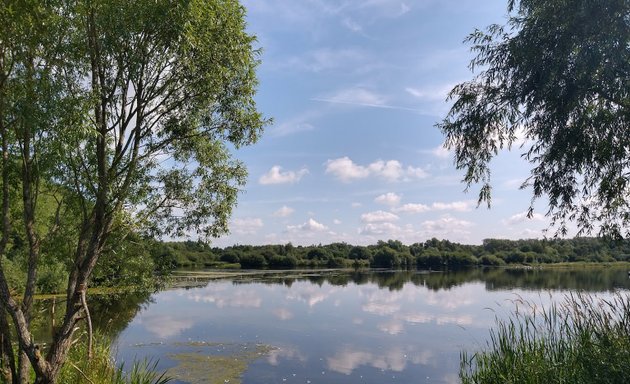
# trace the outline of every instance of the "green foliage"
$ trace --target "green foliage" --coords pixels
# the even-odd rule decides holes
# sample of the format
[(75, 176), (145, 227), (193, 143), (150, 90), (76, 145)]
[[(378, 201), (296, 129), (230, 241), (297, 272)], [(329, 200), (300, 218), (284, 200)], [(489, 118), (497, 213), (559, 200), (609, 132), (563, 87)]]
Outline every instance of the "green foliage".
[(112, 359), (111, 340), (102, 334), (96, 333), (92, 359), (87, 359), (87, 343), (85, 334), (79, 339), (69, 354), (67, 363), (62, 369), (58, 382), (66, 384), (83, 384), (87, 382), (94, 384), (166, 384), (172, 380), (165, 373), (157, 371), (157, 362), (146, 361), (133, 363), (130, 371), (126, 372), (124, 365), (117, 367)]
[(577, 238), (573, 239), (536, 240), (514, 240), (486, 239), (481, 246), (459, 244), (445, 240), (431, 239), (423, 243), (416, 243), (408, 246), (396, 241), (380, 242), (374, 245), (364, 246), (353, 246), (341, 243), (303, 247), (293, 247), (288, 253), (285, 245), (247, 246), (243, 245), (232, 246), (224, 249), (212, 248), (199, 242), (151, 242), (151, 252), (155, 255), (166, 255), (171, 267), (210, 267), (223, 268), (240, 265), (244, 268), (262, 268), (287, 269), (303, 267), (314, 268), (364, 268), (368, 267), (383, 268), (415, 268), (435, 270), (465, 268), (478, 266), (531, 265), (552, 263), (581, 261), (592, 262), (624, 261), (630, 259), (630, 241), (611, 241), (595, 238)]
[(60, 293), (64, 291), (67, 286), (68, 272), (66, 266), (62, 263), (55, 261), (51, 262), (45, 263), (40, 267), (36, 284), (38, 293)]
[(471, 355), (462, 353), (460, 376), (463, 384), (544, 383), (573, 383), (577, 384), (618, 383), (627, 383), (630, 379), (630, 334), (630, 296), (618, 292), (611, 300), (599, 299), (581, 294), (567, 296), (564, 301), (549, 308), (539, 307), (532, 303), (517, 302), (518, 308), (509, 320), (497, 320), (486, 350)]
[(558, 234), (566, 234), (568, 221), (576, 221), (581, 234), (590, 233), (597, 224), (601, 233), (617, 237), (630, 235), (629, 177), (627, 172), (630, 162), (627, 128), (630, 121), (630, 69), (627, 64), (630, 60), (630, 2), (622, 0), (510, 0), (506, 25), (490, 25), (486, 31), (475, 30), (467, 40), (476, 56), (469, 65), (472, 70), (481, 70), (472, 80), (455, 86), (449, 96), (454, 102), (450, 112), (438, 126), (446, 136), (446, 147), (454, 149), (456, 167), (465, 171), (464, 179), (468, 187), (481, 183), (478, 201), (490, 203), (491, 191), (489, 162), (502, 149), (521, 144), (523, 136), (531, 141), (525, 145), (523, 155), (532, 165), (531, 175), (524, 185), (532, 187), (534, 200), (544, 196), (548, 197), (549, 213)]

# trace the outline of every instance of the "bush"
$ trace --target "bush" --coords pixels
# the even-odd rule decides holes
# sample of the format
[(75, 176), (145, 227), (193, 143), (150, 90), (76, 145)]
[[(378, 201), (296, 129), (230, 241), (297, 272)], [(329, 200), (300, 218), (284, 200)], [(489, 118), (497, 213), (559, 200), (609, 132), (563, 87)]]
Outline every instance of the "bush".
[(501, 266), (505, 265), (505, 261), (502, 259), (492, 254), (488, 255), (484, 255), (479, 259), (481, 264), (485, 266)]
[(291, 269), (296, 267), (298, 263), (297, 258), (291, 255), (287, 256), (273, 255), (275, 256), (270, 257), (268, 261), (268, 265), (270, 268)]
[(345, 259), (340, 257), (334, 257), (330, 259), (329, 259), (327, 263), (327, 267), (330, 268), (345, 268), (346, 266)]
[(260, 254), (245, 254), (240, 256), (240, 263), (242, 268), (254, 268), (252, 269), (262, 268), (266, 265), (266, 261), (264, 257)]

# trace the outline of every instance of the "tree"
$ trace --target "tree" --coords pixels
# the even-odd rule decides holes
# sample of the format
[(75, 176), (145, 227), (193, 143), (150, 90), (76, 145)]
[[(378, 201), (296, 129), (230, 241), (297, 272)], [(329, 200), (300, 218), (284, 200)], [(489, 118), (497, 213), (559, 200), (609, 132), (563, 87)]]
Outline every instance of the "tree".
[(549, 200), (548, 215), (557, 234), (566, 234), (568, 221), (576, 221), (580, 234), (589, 233), (599, 225), (601, 233), (618, 237), (630, 235), (630, 193), (630, 137), (628, 127), (630, 118), (630, 2), (623, 0), (510, 0), (508, 4), (509, 19), (506, 25), (491, 25), (485, 32), (476, 30), (467, 39), (476, 55), (469, 65), (472, 70), (482, 69), (474, 79), (455, 86), (448, 97), (455, 101), (449, 113), (438, 126), (446, 136), (446, 147), (454, 149), (456, 167), (465, 171), (464, 179), (468, 187), (480, 182), (479, 203), (491, 201), (490, 161), (501, 150), (519, 142), (519, 136), (530, 139), (522, 156), (532, 164), (531, 174), (522, 187), (533, 187), (533, 201), (545, 195)]
[[(255, 143), (266, 122), (253, 102), (258, 51), (253, 48), (255, 38), (245, 32), (244, 9), (236, 0), (142, 0), (131, 2), (121, 0), (33, 1), (0, 3), (3, 26), (0, 36), (0, 133), (2, 137), (2, 240), (0, 244), (0, 321), (5, 321), (5, 312), (14, 324), (11, 331), (1, 323), (2, 339), (10, 341), (0, 356), (9, 381), (23, 383), (28, 379), (28, 363), (34, 369), (37, 383), (54, 383), (66, 358), (78, 322), (89, 315), (85, 294), (95, 267), (117, 233), (116, 241), (124, 241), (124, 234), (133, 230), (155, 235), (167, 234), (180, 235), (191, 230), (206, 238), (226, 233), (228, 219), (239, 191), (247, 179), (243, 165), (231, 157), (229, 148)], [(51, 189), (58, 200), (57, 217), (73, 217), (64, 233), (74, 245), (71, 254), (66, 254), (69, 270), (64, 318), (47, 349), (43, 352), (30, 331), (32, 301), (43, 240), (59, 233), (60, 221), (38, 217), (38, 196)], [(1, 263), (9, 243), (9, 231), (16, 223), (8, 207), (16, 185), (20, 185), (22, 221), (28, 244), (28, 269), (26, 287), (20, 301), (9, 285)], [(10, 340), (18, 341), (18, 364), (11, 354)]]

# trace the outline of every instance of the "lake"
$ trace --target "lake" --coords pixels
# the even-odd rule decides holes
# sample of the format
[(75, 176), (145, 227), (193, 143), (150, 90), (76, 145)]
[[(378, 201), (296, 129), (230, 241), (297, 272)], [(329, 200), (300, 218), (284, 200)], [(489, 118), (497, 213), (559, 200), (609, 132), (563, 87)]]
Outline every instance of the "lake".
[(207, 281), (202, 277), (182, 283), (188, 287), (168, 289), (137, 300), (123, 309), (114, 301), (97, 304), (98, 323), (107, 325), (116, 336), (117, 362), (127, 362), (149, 358), (158, 359), (158, 368), (167, 369), (178, 378), (177, 383), (457, 383), (461, 350), (473, 351), (484, 347), (496, 317), (505, 318), (521, 300), (546, 306), (572, 292), (583, 291), (607, 297), (617, 290), (629, 290), (628, 267), (571, 269), (479, 269), (457, 272), (327, 271), (273, 272)]

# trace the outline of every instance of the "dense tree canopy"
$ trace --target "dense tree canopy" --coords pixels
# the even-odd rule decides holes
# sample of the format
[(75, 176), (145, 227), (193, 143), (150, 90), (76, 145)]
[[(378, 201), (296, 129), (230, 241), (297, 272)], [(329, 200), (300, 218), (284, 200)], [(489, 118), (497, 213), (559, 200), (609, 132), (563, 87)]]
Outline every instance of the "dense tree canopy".
[(465, 171), (464, 179), (468, 186), (481, 183), (479, 202), (490, 202), (490, 161), (502, 149), (520, 143), (519, 138), (529, 139), (522, 155), (532, 164), (531, 174), (525, 185), (533, 189), (533, 200), (547, 195), (549, 202), (548, 214), (559, 235), (566, 233), (568, 221), (575, 221), (583, 234), (595, 229), (612, 236), (630, 236), (630, 128), (630, 0), (510, 0), (508, 5), (509, 19), (505, 25), (492, 25), (485, 31), (476, 30), (467, 39), (476, 55), (469, 67), (480, 72), (472, 80), (458, 85), (449, 93), (454, 103), (447, 117), (438, 125), (446, 136), (446, 146), (454, 150), (456, 166)]
[[(193, 231), (202, 236), (216, 236), (226, 231), (228, 219), (247, 174), (242, 164), (231, 156), (229, 148), (255, 143), (266, 121), (257, 110), (253, 98), (257, 84), (254, 72), (259, 60), (253, 37), (246, 32), (244, 10), (237, 0), (106, 0), (0, 1), (0, 133), (2, 144), (2, 235), (0, 239), (0, 351), (0, 368), (7, 382), (29, 381), (29, 364), (36, 373), (36, 383), (54, 383), (70, 346), (77, 323), (88, 315), (85, 293), (100, 258), (123, 243), (129, 233), (176, 234)], [(43, 351), (30, 332), (33, 296), (44, 261), (61, 259), (68, 270), (66, 313), (51, 343)], [(2, 260), (21, 249), (26, 266), (25, 283), (16, 287), (7, 279)], [(16, 340), (20, 348), (17, 358), (13, 356), (10, 340)], [(105, 274), (117, 272), (114, 263), (109, 262)], [(12, 320), (13, 328), (10, 332), (5, 314)]]

